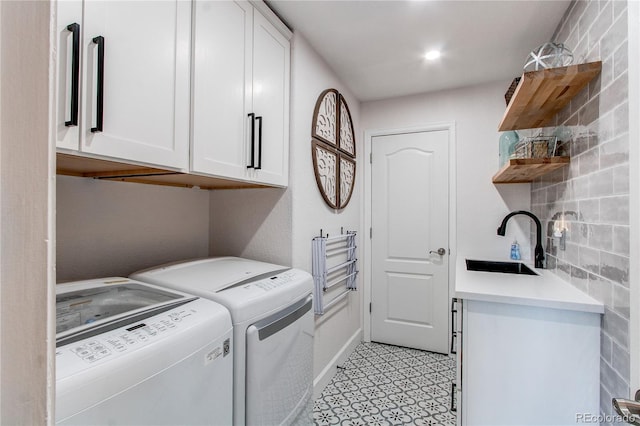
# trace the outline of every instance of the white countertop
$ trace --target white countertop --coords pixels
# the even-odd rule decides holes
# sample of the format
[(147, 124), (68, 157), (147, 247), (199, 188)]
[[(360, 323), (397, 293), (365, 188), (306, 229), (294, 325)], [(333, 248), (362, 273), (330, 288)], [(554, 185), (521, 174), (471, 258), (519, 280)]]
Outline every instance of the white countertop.
[(604, 313), (604, 305), (547, 270), (534, 268), (532, 264), (523, 262), (539, 275), (527, 275), (474, 271), (467, 271), (465, 259), (499, 261), (515, 261), (502, 259), (487, 259), (481, 256), (472, 256), (458, 255), (456, 267), (455, 297), (470, 300), (516, 304), (530, 306), (598, 313)]

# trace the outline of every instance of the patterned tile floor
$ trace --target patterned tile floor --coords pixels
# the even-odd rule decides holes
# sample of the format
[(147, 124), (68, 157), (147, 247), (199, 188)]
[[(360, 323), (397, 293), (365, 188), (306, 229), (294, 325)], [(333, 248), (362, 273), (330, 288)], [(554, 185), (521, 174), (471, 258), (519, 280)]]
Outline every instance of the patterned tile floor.
[(450, 398), (451, 384), (455, 377), (455, 357), (417, 350), (375, 343), (361, 343), (351, 355), (314, 403), (313, 418), (316, 425), (368, 426), (415, 425), (452, 426), (456, 424), (455, 414), (450, 411)]

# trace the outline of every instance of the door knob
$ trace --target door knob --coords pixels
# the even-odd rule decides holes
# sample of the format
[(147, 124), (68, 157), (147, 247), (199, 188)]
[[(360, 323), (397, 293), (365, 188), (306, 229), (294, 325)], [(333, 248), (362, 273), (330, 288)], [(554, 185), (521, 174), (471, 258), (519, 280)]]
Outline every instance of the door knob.
[(429, 254), (435, 253), (441, 256), (444, 256), (446, 253), (446, 249), (444, 248), (439, 248), (439, 249), (435, 251), (433, 250), (429, 251)]

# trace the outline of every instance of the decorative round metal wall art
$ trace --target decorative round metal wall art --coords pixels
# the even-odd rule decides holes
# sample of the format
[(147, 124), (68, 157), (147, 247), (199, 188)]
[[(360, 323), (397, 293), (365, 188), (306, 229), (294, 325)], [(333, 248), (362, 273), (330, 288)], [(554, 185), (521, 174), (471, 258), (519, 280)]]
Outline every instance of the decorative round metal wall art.
[(311, 142), (313, 162), (316, 182), (324, 200), (331, 208), (342, 209), (349, 203), (355, 183), (356, 159), (355, 136), (350, 112), (346, 101), (336, 89), (327, 89), (320, 94), (316, 103), (312, 123)]

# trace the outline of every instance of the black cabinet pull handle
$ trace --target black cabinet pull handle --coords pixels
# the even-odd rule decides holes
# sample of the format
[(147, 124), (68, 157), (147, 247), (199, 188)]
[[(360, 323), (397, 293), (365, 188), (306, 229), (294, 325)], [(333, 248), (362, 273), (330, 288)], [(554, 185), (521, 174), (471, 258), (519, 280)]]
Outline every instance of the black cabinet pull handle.
[(456, 387), (457, 387), (456, 383), (452, 383), (451, 386), (451, 398), (450, 411), (453, 412), (457, 412), (457, 408), (455, 403), (455, 399)]
[(455, 306), (458, 301), (458, 299), (456, 298), (452, 298), (451, 307), (451, 326), (452, 330), (451, 341), (450, 353), (452, 354), (456, 354), (457, 352), (457, 346), (455, 351), (454, 349), (454, 341), (457, 337), (457, 332), (456, 315), (457, 311), (456, 306)]
[(70, 120), (65, 122), (65, 126), (69, 127), (78, 125), (79, 103), (79, 72), (80, 68), (79, 64), (80, 44), (80, 25), (76, 23), (72, 23), (65, 28), (72, 33), (72, 50), (71, 73), (71, 87)]
[(255, 168), (255, 114), (253, 113), (249, 113), (248, 116), (251, 120), (251, 154), (250, 159), (251, 157), (250, 163), (247, 167), (248, 169), (251, 168)]
[(262, 159), (262, 116), (258, 116), (254, 118), (258, 121), (258, 165), (254, 168), (257, 169), (261, 169)]
[(93, 43), (97, 44), (98, 49), (97, 58), (97, 84), (96, 82), (97, 89), (96, 112), (96, 126), (91, 128), (91, 133), (102, 132), (103, 130), (103, 118), (104, 96), (104, 36), (97, 36), (92, 39)]

